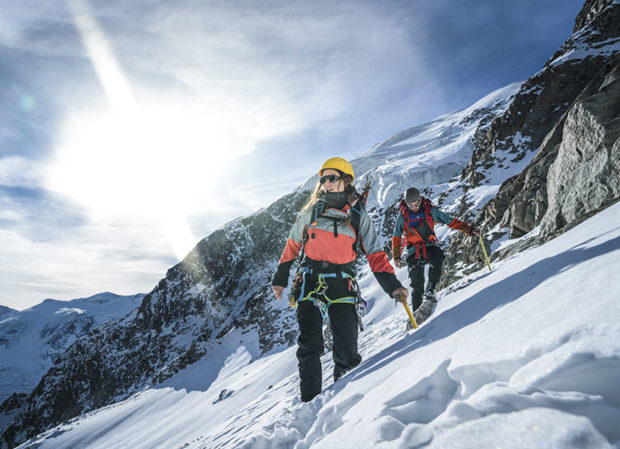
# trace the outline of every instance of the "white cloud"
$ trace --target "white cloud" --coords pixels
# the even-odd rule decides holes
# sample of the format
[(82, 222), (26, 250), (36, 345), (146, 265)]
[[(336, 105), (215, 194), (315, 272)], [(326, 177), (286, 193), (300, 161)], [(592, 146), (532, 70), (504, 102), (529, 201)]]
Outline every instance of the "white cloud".
[[(170, 266), (178, 261), (174, 256), (175, 250), (165, 230), (147, 220), (105, 220), (89, 221), (75, 204), (41, 189), (20, 189), (2, 188), (0, 192), (0, 296), (0, 304), (19, 309), (30, 307), (49, 297), (66, 300), (86, 296), (103, 291), (113, 291), (120, 294), (130, 294), (149, 291), (164, 274)], [(197, 242), (187, 242), (186, 252)]]
[(378, 11), (368, 2), (267, 2), (259, 8), (240, 7), (238, 3), (221, 3), (214, 5), (197, 5), (192, 3), (146, 22), (143, 26), (154, 35), (166, 38), (156, 42), (157, 49), (145, 42), (142, 50), (147, 57), (138, 59), (150, 71), (161, 71), (163, 66), (172, 75), (200, 94), (223, 91), (234, 101), (241, 103), (265, 117), (274, 125), (279, 125), (279, 132), (290, 132), (317, 122), (329, 120), (360, 104), (370, 104), (401, 79), (399, 71), (409, 71), (416, 63), (417, 55), (407, 36), (407, 30), (398, 24), (395, 17)]
[[(86, 296), (104, 291), (112, 291), (119, 294), (131, 294), (150, 291), (174, 261), (169, 256), (171, 252), (165, 240), (148, 226), (106, 226), (90, 225), (76, 231), (72, 229), (72, 234), (54, 242), (34, 241), (13, 230), (0, 229), (0, 245), (3, 249), (0, 253), (0, 304), (13, 308), (22, 309), (32, 306), (49, 297), (65, 300)], [(126, 242), (131, 239), (131, 246)]]
[[(111, 113), (82, 111), (66, 114), (46, 180), (46, 187), (69, 196), (92, 210), (97, 219), (148, 217), (165, 229), (174, 229), (175, 248), (186, 248), (194, 238), (187, 223), (206, 204), (214, 204), (215, 183), (225, 183), (226, 164), (241, 155), (253, 152), (258, 142), (283, 134), (293, 134), (350, 112), (362, 104), (368, 106), (392, 86), (391, 70), (410, 65), (414, 55), (404, 32), (390, 15), (380, 14), (367, 2), (334, 4), (326, 1), (319, 4), (267, 2), (258, 7), (253, 3), (215, 3), (183, 2), (171, 7), (148, 3), (133, 7), (93, 3), (90, 8), (85, 0), (70, 0), (73, 21), (111, 107)], [(260, 202), (255, 194), (223, 192), (231, 203), (247, 197), (253, 205)], [(167, 93), (161, 89), (175, 80), (186, 88)], [(262, 166), (255, 167), (259, 183)]]

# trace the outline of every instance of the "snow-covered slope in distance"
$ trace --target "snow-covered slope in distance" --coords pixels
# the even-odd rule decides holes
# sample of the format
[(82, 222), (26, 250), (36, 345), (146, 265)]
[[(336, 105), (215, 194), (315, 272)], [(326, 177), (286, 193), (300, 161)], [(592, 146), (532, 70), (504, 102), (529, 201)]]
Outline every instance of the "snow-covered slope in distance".
[(0, 319), (4, 319), (7, 316), (16, 312), (16, 310), (10, 308), (5, 306), (0, 305)]
[[(351, 161), (356, 174), (355, 184), (361, 188), (370, 180), (372, 187), (369, 197), (368, 207), (384, 208), (394, 203), (407, 188), (414, 186), (423, 189), (442, 184), (459, 175), (470, 159), (474, 148), (473, 141), (476, 131), (488, 124), (506, 110), (523, 83), (517, 82), (495, 91), (465, 109), (443, 115), (432, 121), (401, 132), (380, 143)], [(301, 188), (307, 190), (311, 189), (317, 181), (318, 174), (309, 180)]]
[[(363, 364), (332, 385), (330, 354), (323, 355), (325, 391), (310, 403), (300, 403), (294, 347), (253, 360), (235, 332), (229, 334), (219, 348), (157, 388), (151, 388), (120, 403), (90, 413), (46, 432), (22, 447), (55, 448), (253, 448), (447, 448), (620, 448), (620, 394), (616, 384), (620, 376), (620, 310), (617, 306), (618, 274), (620, 270), (620, 204), (616, 204), (548, 243), (497, 263), (492, 272), (478, 271), (441, 292), (436, 312), (418, 330), (404, 334), (405, 314), (366, 277), (361, 280), (372, 307), (366, 319), (367, 329), (359, 335)], [(213, 369), (216, 359), (226, 361), (217, 373)], [(397, 273), (404, 280), (405, 269)]]
[(102, 293), (90, 297), (66, 301), (48, 299), (33, 307), (22, 311), (13, 311), (3, 313), (0, 323), (0, 404), (12, 393), (30, 393), (47, 370), (52, 366), (54, 359), (68, 348), (75, 340), (101, 324), (124, 316), (139, 306), (144, 295), (119, 296), (112, 293)]

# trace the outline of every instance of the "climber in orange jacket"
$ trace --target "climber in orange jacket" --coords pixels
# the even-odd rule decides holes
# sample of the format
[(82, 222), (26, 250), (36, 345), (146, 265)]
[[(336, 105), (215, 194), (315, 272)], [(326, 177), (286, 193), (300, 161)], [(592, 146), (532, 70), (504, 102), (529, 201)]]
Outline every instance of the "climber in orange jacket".
[(356, 279), (355, 264), (358, 254), (364, 254), (379, 284), (387, 294), (404, 302), (409, 293), (398, 280), (368, 215), (362, 204), (361, 197), (353, 187), (354, 172), (350, 162), (338, 157), (328, 159), (319, 170), (319, 183), (291, 229), (276, 272), (273, 278), (272, 287), (275, 297), (280, 299), (287, 284), (291, 266), (297, 258), (301, 257), (300, 267), (293, 282), (292, 299), (296, 305), (299, 331), (297, 355), (300, 379), (301, 401), (308, 402), (322, 391), (322, 371), (320, 358), (324, 348), (322, 329), (323, 320), (328, 317), (333, 338), (334, 382), (362, 361), (358, 349), (358, 320), (356, 305), (360, 299)]

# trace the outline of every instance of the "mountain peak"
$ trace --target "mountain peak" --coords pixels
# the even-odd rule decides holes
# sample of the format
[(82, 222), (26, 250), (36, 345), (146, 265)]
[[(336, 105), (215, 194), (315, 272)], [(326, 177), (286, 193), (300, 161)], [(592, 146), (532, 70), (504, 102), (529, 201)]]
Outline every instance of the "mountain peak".
[(614, 3), (619, 3), (619, 0), (586, 0), (586, 1), (582, 9), (578, 14), (574, 25), (573, 34), (585, 27), (587, 23), (591, 21), (594, 17), (601, 13), (605, 8)]

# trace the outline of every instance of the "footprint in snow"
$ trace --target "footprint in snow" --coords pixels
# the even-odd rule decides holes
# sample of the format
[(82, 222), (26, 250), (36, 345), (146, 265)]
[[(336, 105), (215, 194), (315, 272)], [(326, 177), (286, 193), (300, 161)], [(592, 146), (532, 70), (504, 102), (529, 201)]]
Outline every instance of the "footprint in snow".
[(294, 449), (309, 449), (315, 441), (334, 431), (343, 425), (343, 416), (356, 404), (365, 396), (360, 392), (335, 405), (322, 408), (319, 412), (316, 420), (308, 432), (305, 438), (296, 445)]
[(376, 422), (377, 432), (382, 441), (392, 441), (402, 437), (404, 447), (411, 448), (419, 447), (431, 441), (433, 437), (433, 430), (428, 424), (445, 411), (447, 407), (454, 398), (459, 386), (449, 375), (447, 369), (452, 361), (446, 360), (438, 367), (436, 371), (407, 390), (398, 394), (386, 402), (385, 406)]
[(421, 380), (412, 387), (397, 395), (386, 402), (386, 406), (381, 413), (382, 416), (390, 416), (405, 424), (419, 423), (426, 424), (430, 422), (443, 412), (454, 397), (458, 388), (458, 384), (449, 375), (447, 369), (451, 361), (447, 359), (438, 367), (436, 371), (429, 376)]

